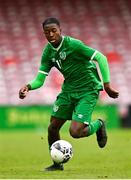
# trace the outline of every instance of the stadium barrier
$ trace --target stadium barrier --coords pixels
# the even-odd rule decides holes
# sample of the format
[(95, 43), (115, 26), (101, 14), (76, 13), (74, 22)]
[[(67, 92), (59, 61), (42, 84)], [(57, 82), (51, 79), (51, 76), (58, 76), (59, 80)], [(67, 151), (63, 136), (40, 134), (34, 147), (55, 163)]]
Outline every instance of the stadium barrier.
[[(47, 128), (48, 124), (49, 124), (50, 116), (52, 110), (52, 106), (32, 105), (30, 106), (0, 106), (0, 129), (26, 129), (43, 128)], [(97, 119), (98, 117), (105, 120), (108, 128), (118, 128), (121, 126), (120, 121), (120, 119), (118, 111), (118, 106), (116, 105), (97, 105), (93, 113), (93, 115), (92, 119)], [(68, 126), (70, 122), (69, 120), (68, 123), (65, 124), (63, 128), (66, 129)]]

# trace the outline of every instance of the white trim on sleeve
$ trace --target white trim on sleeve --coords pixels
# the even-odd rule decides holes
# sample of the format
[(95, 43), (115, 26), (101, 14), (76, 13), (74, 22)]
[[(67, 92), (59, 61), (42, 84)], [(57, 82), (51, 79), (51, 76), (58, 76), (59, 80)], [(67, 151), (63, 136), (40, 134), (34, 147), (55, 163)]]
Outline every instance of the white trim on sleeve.
[(48, 73), (44, 71), (40, 70), (38, 72), (43, 74), (48, 75)]
[(93, 59), (98, 52), (97, 49), (93, 54), (91, 58), (92, 61)]

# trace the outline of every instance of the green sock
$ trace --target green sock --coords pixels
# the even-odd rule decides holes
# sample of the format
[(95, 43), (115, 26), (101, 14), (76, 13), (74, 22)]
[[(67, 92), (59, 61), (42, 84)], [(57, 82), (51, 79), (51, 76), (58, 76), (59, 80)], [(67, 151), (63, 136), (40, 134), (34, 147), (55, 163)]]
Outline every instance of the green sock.
[(48, 145), (49, 149), (50, 152), (51, 150), (51, 145)]
[(97, 130), (101, 127), (101, 123), (98, 119), (93, 121), (92, 121), (89, 126), (89, 132), (88, 136), (89, 136), (97, 132)]

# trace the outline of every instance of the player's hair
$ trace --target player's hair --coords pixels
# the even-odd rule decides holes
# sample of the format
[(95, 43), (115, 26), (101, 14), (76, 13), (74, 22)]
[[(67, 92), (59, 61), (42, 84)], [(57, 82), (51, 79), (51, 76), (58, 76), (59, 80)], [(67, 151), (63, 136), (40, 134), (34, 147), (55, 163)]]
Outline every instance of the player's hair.
[(50, 18), (44, 19), (46, 20), (42, 23), (43, 29), (45, 25), (53, 23), (58, 25), (59, 27), (60, 25), (60, 23), (58, 19), (53, 17), (48, 17)]

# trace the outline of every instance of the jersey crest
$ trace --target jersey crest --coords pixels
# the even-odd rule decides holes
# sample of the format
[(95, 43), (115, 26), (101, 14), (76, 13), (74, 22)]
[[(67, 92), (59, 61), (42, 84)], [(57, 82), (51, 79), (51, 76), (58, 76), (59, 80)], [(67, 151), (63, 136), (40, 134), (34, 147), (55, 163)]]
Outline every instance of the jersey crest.
[(65, 51), (61, 51), (59, 54), (61, 60), (65, 60), (66, 58), (66, 52)]

